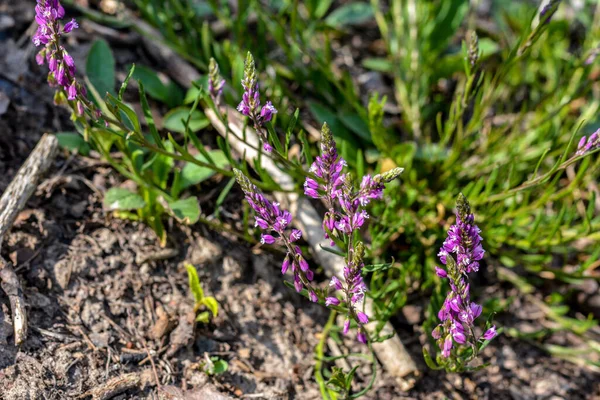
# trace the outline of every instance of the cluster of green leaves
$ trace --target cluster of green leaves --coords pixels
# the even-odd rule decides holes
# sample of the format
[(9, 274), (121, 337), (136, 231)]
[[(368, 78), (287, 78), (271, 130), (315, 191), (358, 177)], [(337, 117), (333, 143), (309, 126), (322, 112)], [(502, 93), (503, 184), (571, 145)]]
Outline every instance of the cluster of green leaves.
[[(189, 107), (183, 105), (184, 97), (181, 89), (171, 82), (164, 84), (155, 72), (147, 68), (131, 67), (129, 74), (119, 91), (115, 93), (115, 65), (113, 53), (105, 41), (97, 41), (91, 47), (87, 61), (87, 85), (94, 101), (103, 112), (100, 121), (89, 121), (84, 117), (73, 117), (80, 135), (66, 132), (58, 135), (60, 143), (65, 147), (87, 155), (92, 148), (97, 151), (124, 177), (133, 182), (134, 189), (117, 187), (108, 190), (104, 199), (105, 208), (119, 217), (143, 221), (153, 228), (164, 247), (167, 237), (163, 221), (165, 213), (185, 224), (195, 224), (201, 217), (201, 212), (197, 198), (185, 192), (210, 178), (218, 171), (226, 175), (232, 175), (226, 168), (230, 162), (222, 150), (207, 150), (196, 133), (210, 124), (203, 113), (197, 109), (200, 92)], [(159, 133), (146, 94), (147, 86), (152, 97), (175, 107), (162, 118), (163, 128), (169, 132), (165, 137)], [(144, 118), (138, 116), (132, 105), (125, 102), (123, 96), (131, 78), (137, 78), (140, 102)]]

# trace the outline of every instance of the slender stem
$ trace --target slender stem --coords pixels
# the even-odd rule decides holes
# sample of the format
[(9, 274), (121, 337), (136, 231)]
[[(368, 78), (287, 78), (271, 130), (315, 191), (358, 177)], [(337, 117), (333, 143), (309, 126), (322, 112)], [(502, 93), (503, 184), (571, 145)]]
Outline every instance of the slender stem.
[(330, 398), (324, 379), (322, 372), (324, 355), (324, 350), (326, 341), (334, 323), (335, 323), (335, 318), (337, 314), (335, 310), (332, 310), (328, 319), (328, 320), (321, 333), (321, 337), (318, 344), (315, 348), (315, 378), (319, 386), (322, 398), (325, 400), (331, 399)]

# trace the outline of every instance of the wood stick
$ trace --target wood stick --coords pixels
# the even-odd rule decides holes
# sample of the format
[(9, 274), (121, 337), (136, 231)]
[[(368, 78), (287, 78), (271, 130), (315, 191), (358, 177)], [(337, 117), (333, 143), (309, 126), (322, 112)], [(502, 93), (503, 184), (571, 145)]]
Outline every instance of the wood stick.
[[(12, 226), (16, 218), (36, 189), (39, 179), (49, 168), (52, 164), (58, 147), (58, 142), (55, 136), (44, 134), (40, 140), (0, 198), (0, 248), (5, 234)], [(0, 279), (2, 288), (9, 298), (11, 306), (13, 326), (15, 338), (15, 345), (21, 345), (27, 336), (27, 317), (22, 287), (10, 263), (5, 260), (0, 256)]]
[[(344, 266), (342, 258), (324, 250), (323, 247), (329, 247), (329, 240), (325, 239), (322, 230), (322, 218), (307, 198), (301, 197), (296, 193), (283, 193), (279, 192), (274, 194), (277, 200), (285, 206), (295, 217), (294, 222), (305, 234), (305, 238), (312, 249), (316, 259), (328, 274), (342, 277)], [(410, 388), (414, 382), (414, 378), (420, 374), (415, 362), (412, 357), (406, 350), (399, 337), (396, 335), (382, 343), (374, 343), (373, 348), (379, 360), (387, 371), (396, 378), (403, 378), (402, 383), (403, 387)], [(257, 158), (260, 145), (256, 132), (250, 127), (246, 128), (245, 137), (242, 131), (244, 124), (237, 112), (232, 109), (227, 109), (228, 121), (228, 128), (233, 134), (227, 134), (227, 129), (212, 109), (204, 109), (205, 113), (212, 124), (222, 136), (227, 138), (232, 148), (240, 154), (244, 154), (246, 160), (252, 165)], [(279, 184), (282, 189), (288, 191), (294, 189), (294, 183), (291, 177), (280, 170), (271, 158), (263, 156), (261, 160), (261, 168), (268, 172), (275, 182)], [(392, 326), (388, 321), (380, 333), (384, 336), (395, 331)], [(367, 297), (365, 307), (368, 314), (373, 315), (373, 304), (371, 299)], [(370, 323), (366, 327), (372, 331), (376, 323)], [(245, 138), (246, 143), (237, 138)]]

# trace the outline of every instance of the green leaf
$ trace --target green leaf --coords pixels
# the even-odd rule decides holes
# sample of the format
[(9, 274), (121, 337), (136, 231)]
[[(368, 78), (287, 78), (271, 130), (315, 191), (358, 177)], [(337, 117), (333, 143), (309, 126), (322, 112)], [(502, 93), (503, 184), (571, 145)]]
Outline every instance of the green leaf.
[[(170, 131), (185, 134), (185, 122), (187, 119), (191, 108), (183, 107), (179, 107), (170, 111), (165, 115), (163, 123), (165, 128)], [(191, 131), (196, 132), (210, 125), (209, 121), (202, 112), (196, 110), (192, 112), (189, 127)]]
[(135, 70), (135, 64), (132, 64), (130, 68), (129, 72), (126, 78), (121, 85), (121, 86), (118, 93), (118, 98), (121, 102), (122, 101), (124, 93), (127, 88), (129, 82)]
[(336, 114), (328, 108), (316, 102), (309, 102), (309, 110), (319, 124), (326, 122), (329, 126), (338, 146), (338, 149), (344, 159), (352, 166), (356, 159), (356, 150), (361, 147), (357, 140), (347, 129)]
[(320, 1), (316, 1), (316, 7), (314, 11), (314, 15), (317, 19), (321, 19), (329, 9), (333, 1), (334, 0), (318, 0)]
[(218, 303), (214, 297), (207, 296), (202, 299), (202, 304), (204, 304), (211, 312), (215, 318), (218, 314)]
[(183, 101), (183, 92), (177, 85), (169, 81), (167, 84), (163, 83), (156, 72), (147, 67), (141, 66), (137, 66), (133, 75), (135, 79), (139, 81), (143, 84), (148, 95), (154, 99), (162, 102), (172, 108), (180, 105)]
[(372, 19), (374, 15), (373, 10), (370, 4), (365, 2), (351, 2), (353, 3), (348, 3), (334, 10), (325, 20), (326, 23), (332, 27), (339, 28), (349, 25), (357, 25), (362, 24)]
[(336, 367), (332, 367), (331, 377), (326, 383), (327, 387), (333, 390), (346, 392), (346, 376), (341, 368)]
[(104, 200), (104, 207), (109, 210), (134, 210), (143, 208), (146, 204), (143, 198), (138, 194), (123, 188), (111, 188), (106, 192)]
[[(174, 163), (174, 159), (171, 157), (163, 154), (155, 153), (155, 157), (151, 165), (154, 178), (154, 182), (162, 189), (166, 189), (167, 187), (169, 176), (173, 169)], [(164, 140), (164, 147), (168, 151), (173, 153), (173, 146), (168, 140)]]
[(135, 132), (141, 134), (141, 128), (139, 120), (135, 111), (129, 106), (123, 102), (116, 98), (110, 94), (107, 95), (107, 100), (114, 104), (122, 113), (120, 116), (120, 119), (123, 120), (122, 116), (126, 116), (128, 121), (124, 121), (129, 127), (131, 129)]
[(139, 92), (140, 100), (145, 119), (148, 126), (150, 130), (151, 135), (156, 145), (160, 148), (164, 147), (160, 136), (157, 130), (155, 122), (147, 99), (143, 84), (139, 81)]
[(393, 266), (393, 262), (391, 263), (373, 264), (364, 266), (362, 271), (366, 273), (380, 271), (384, 271), (392, 267)]
[(391, 72), (394, 68), (394, 64), (390, 61), (386, 59), (382, 58), (365, 58), (362, 62), (363, 67), (374, 71), (385, 72)]
[(111, 50), (107, 42), (103, 40), (97, 40), (92, 45), (88, 54), (86, 65), (86, 74), (89, 80), (96, 89), (102, 98), (107, 93), (113, 93), (115, 85), (115, 61)]
[(56, 137), (60, 146), (72, 152), (76, 152), (82, 155), (87, 156), (90, 151), (90, 146), (79, 133), (73, 132), (62, 132), (56, 134)]
[(188, 198), (175, 201), (167, 201), (169, 207), (174, 217), (184, 224), (190, 225), (195, 223), (199, 220), (200, 214), (200, 209), (198, 199), (194, 196)]
[(326, 247), (321, 244), (320, 245), (321, 249), (325, 251), (336, 255), (342, 257), (346, 257), (346, 254), (339, 250), (335, 248), (330, 247)]
[(190, 264), (186, 264), (186, 269), (188, 274), (188, 278), (189, 286), (191, 290), (195, 300), (196, 304), (200, 304), (204, 297), (204, 293), (200, 283), (196, 268)]
[(342, 113), (338, 115), (338, 117), (344, 126), (354, 133), (359, 137), (371, 143), (372, 141), (370, 132), (369, 127), (365, 121), (357, 114)]
[(424, 359), (428, 367), (434, 370), (438, 370), (442, 369), (442, 367), (436, 364), (432, 358), (431, 357), (428, 351), (424, 346), (423, 349), (423, 353)]
[(225, 360), (219, 359), (213, 361), (213, 374), (218, 375), (223, 373), (227, 371), (228, 369), (228, 364)]
[(206, 324), (208, 323), (210, 319), (210, 315), (208, 311), (206, 311), (199, 313), (196, 317), (195, 322), (200, 322)]
[(441, 51), (447, 44), (450, 39), (454, 37), (455, 33), (462, 23), (469, 9), (469, 0), (448, 0), (440, 3), (441, 5), (435, 15), (435, 21), (430, 26), (433, 28), (428, 36), (427, 41), (433, 51)]
[[(210, 168), (201, 166), (189, 162), (186, 163), (181, 172), (180, 181), (180, 191), (191, 186), (196, 185), (213, 176), (216, 172), (215, 170)], [(225, 154), (220, 150), (214, 150), (209, 152), (210, 157), (218, 168), (223, 168), (230, 164)], [(209, 162), (202, 154), (199, 154), (194, 157), (201, 162)]]

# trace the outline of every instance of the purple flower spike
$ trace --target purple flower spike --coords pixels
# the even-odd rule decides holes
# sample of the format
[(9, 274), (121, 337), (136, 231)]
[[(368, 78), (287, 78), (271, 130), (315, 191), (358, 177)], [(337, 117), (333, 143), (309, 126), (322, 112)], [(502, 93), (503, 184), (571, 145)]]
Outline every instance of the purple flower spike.
[(314, 302), (318, 301), (318, 297), (310, 285), (313, 278), (314, 274), (305, 258), (303, 257), (301, 249), (292, 243), (300, 239), (302, 235), (301, 231), (296, 229), (291, 229), (292, 215), (286, 210), (280, 209), (279, 204), (268, 200), (261, 192), (240, 170), (234, 169), (235, 176), (238, 183), (244, 192), (246, 200), (256, 213), (255, 220), (255, 225), (267, 233), (261, 234), (261, 243), (266, 244), (283, 243), (288, 250), (282, 265), (281, 271), (283, 275), (291, 268), (294, 275), (294, 284), (295, 288), (299, 293), (305, 286), (309, 291), (310, 300)]
[(211, 58), (209, 62), (209, 68), (208, 91), (217, 109), (220, 105), (220, 101), (225, 83), (225, 81), (220, 75), (219, 71), (219, 67), (214, 58)]
[(466, 204), (467, 209), (463, 212), (459, 210), (456, 223), (449, 228), (448, 237), (444, 242), (443, 246), (440, 250), (439, 256), (443, 264), (446, 264), (446, 258), (448, 254), (456, 254), (460, 273), (478, 272), (479, 266), (478, 261), (482, 259), (485, 252), (481, 244), (480, 229), (474, 223), (474, 217), (471, 213), (467, 202)]
[(309, 171), (324, 182), (320, 185), (315, 179), (307, 178), (304, 185), (306, 195), (313, 198), (322, 198), (332, 209), (332, 205), (340, 194), (340, 188), (344, 181), (345, 176), (341, 173), (346, 163), (342, 158), (338, 156), (337, 148), (331, 132), (326, 122), (322, 127), (321, 132), (321, 155), (317, 157), (311, 166)]
[[(368, 175), (364, 177), (359, 188), (355, 188), (351, 178), (342, 172), (347, 163), (338, 154), (337, 147), (332, 133), (325, 122), (321, 130), (320, 154), (312, 164), (309, 171), (313, 175), (307, 177), (304, 184), (304, 192), (306, 196), (323, 201), (328, 209), (324, 216), (322, 225), (325, 238), (330, 239), (332, 247), (336, 243), (336, 239), (351, 243), (355, 233), (363, 226), (369, 217), (365, 208), (372, 200), (381, 198), (386, 184), (397, 178), (402, 173), (402, 168), (395, 168), (385, 173), (372, 176)], [(358, 311), (361, 307), (364, 300), (367, 289), (362, 277), (365, 249), (362, 241), (349, 246), (347, 251), (346, 266), (343, 272), (344, 284), (336, 277), (332, 278), (330, 285), (337, 290), (341, 291), (349, 309), (348, 317), (354, 319), (359, 326), (359, 339), (366, 342), (366, 332), (362, 326), (370, 321), (366, 314)], [(343, 328), (347, 331), (349, 324)]]
[(76, 110), (78, 115), (83, 115), (86, 107), (94, 107), (87, 99), (83, 87), (78, 83), (75, 77), (76, 70), (74, 60), (60, 44), (60, 37), (71, 32), (79, 26), (74, 18), (62, 27), (60, 21), (65, 15), (65, 11), (59, 0), (37, 0), (35, 20), (38, 25), (37, 31), (32, 38), (34, 46), (45, 46), (36, 56), (37, 65), (43, 65), (46, 59), (49, 69), (48, 82), (51, 87), (61, 86), (69, 101), (76, 101)]
[(265, 151), (270, 152), (274, 149), (268, 143), (267, 131), (264, 127), (265, 123), (271, 121), (273, 115), (277, 113), (277, 109), (268, 100), (265, 105), (261, 107), (260, 96), (255, 64), (252, 54), (248, 52), (245, 62), (244, 69), (244, 77), (242, 80), (242, 84), (244, 91), (242, 99), (237, 108), (238, 111), (251, 119), (258, 134), (264, 144)]
[(494, 326), (480, 338), (475, 337), (475, 328), (474, 321), (482, 314), (482, 306), (470, 301), (470, 285), (468, 281), (468, 273), (477, 271), (484, 252), (481, 243), (480, 229), (474, 223), (474, 218), (468, 202), (464, 196), (460, 194), (457, 201), (457, 209), (456, 224), (451, 226), (443, 246), (438, 254), (442, 263), (446, 265), (445, 270), (436, 266), (435, 271), (438, 276), (449, 279), (450, 289), (438, 314), (441, 323), (432, 331), (432, 336), (436, 341), (442, 352), (444, 359), (450, 357), (454, 343), (461, 346), (467, 345), (474, 349), (473, 357), (476, 356), (477, 343), (479, 339), (493, 338), (496, 333)]

